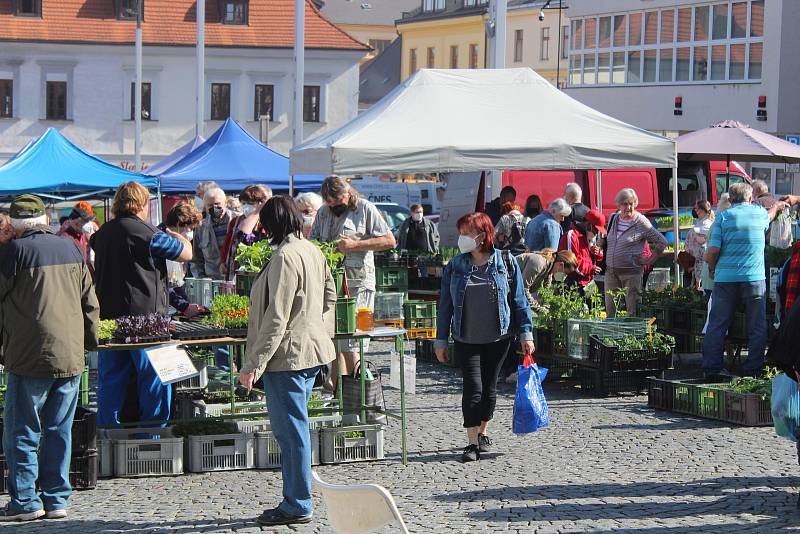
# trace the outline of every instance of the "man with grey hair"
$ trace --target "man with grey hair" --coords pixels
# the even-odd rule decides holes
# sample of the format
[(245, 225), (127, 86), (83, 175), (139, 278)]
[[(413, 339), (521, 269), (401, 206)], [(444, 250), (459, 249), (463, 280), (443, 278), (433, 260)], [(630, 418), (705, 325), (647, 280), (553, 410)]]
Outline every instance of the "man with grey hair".
[(80, 376), (85, 366), (84, 351), (96, 348), (99, 307), (88, 268), (81, 253), (71, 240), (56, 235), (49, 225), (43, 201), (35, 195), (21, 195), (13, 200), (10, 210), (11, 222), (18, 238), (0, 248), (0, 327), (3, 331), (4, 369), (8, 376), (3, 423), (3, 450), (8, 470), (9, 503), (0, 513), (0, 521), (26, 521), (41, 518), (64, 518), (71, 491), (69, 472), (71, 453), (71, 430), (78, 399)]
[(561, 225), (565, 218), (569, 216), (572, 210), (565, 199), (561, 198), (557, 198), (550, 203), (547, 210), (541, 213), (527, 224), (525, 234), (525, 246), (530, 251), (540, 251), (546, 249), (558, 250), (559, 241), (563, 232)]
[(703, 351), (703, 369), (707, 377), (714, 379), (727, 376), (723, 368), (723, 353), (726, 334), (739, 305), (744, 304), (748, 325), (748, 357), (742, 369), (747, 376), (760, 376), (764, 361), (764, 351), (767, 340), (766, 299), (766, 289), (764, 259), (765, 233), (771, 220), (786, 204), (777, 200), (768, 210), (752, 203), (753, 189), (748, 183), (735, 183), (729, 189), (729, 196), (732, 207), (718, 215), (711, 229), (706, 258), (710, 275), (714, 280), (714, 287)]
[(207, 191), (212, 188), (219, 188), (219, 186), (216, 182), (212, 181), (202, 181), (197, 184), (195, 191), (196, 193), (194, 201), (196, 207), (202, 214), (205, 218), (204, 198)]
[(227, 207), (227, 198), (223, 190), (218, 187), (212, 187), (206, 190), (204, 198), (204, 211), (205, 215), (201, 224), (195, 233), (192, 244), (193, 256), (190, 267), (195, 278), (202, 278), (206, 277), (220, 280), (224, 278), (222, 271), (222, 251), (230, 222), (233, 216), (232, 212)]
[(573, 223), (582, 223), (586, 214), (589, 210), (589, 207), (582, 203), (582, 188), (578, 183), (572, 182), (565, 185), (564, 198), (572, 210), (569, 216), (563, 221), (562, 226), (564, 233), (569, 231)]

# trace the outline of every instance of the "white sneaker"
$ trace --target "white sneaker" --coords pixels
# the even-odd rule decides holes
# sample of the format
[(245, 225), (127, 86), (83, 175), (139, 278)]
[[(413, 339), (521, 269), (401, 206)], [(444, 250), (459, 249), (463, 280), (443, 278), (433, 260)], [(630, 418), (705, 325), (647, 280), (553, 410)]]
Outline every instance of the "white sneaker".
[(505, 381), (507, 384), (516, 385), (518, 376), (517, 372), (515, 372), (506, 377)]
[(32, 521), (40, 518), (45, 515), (45, 511), (40, 509), (33, 512), (15, 512), (11, 511), (10, 507), (6, 506), (4, 509), (0, 509), (0, 522), (13, 522)]
[(67, 509), (57, 509), (55, 510), (50, 510), (46, 511), (45, 515), (45, 519), (63, 519), (67, 517)]

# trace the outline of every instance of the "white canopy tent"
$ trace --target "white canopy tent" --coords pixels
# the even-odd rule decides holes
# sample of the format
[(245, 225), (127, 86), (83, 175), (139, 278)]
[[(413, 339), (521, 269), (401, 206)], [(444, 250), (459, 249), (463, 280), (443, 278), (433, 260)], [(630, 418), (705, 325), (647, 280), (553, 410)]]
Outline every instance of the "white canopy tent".
[[(314, 174), (355, 174), (523, 170), (604, 169), (652, 167), (673, 169), (673, 181), (677, 182), (676, 145), (674, 141), (605, 115), (571, 98), (529, 68), (510, 69), (422, 69), (365, 112), (339, 128), (303, 143), (291, 151), (290, 170), (291, 175)], [(675, 186), (673, 192), (675, 237), (678, 233), (678, 194)], [(601, 189), (601, 172), (598, 172), (598, 193)]]

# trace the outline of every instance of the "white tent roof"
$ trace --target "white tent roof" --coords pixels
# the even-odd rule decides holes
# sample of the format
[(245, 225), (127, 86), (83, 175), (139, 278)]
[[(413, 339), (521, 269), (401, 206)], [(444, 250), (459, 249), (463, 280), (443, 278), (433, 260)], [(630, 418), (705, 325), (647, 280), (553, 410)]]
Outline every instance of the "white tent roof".
[(611, 168), (670, 167), (676, 165), (674, 141), (617, 120), (584, 105), (560, 91), (529, 68), (492, 70), (452, 70), (422, 69), (365, 112), (339, 128), (308, 141), (291, 151), (291, 174), (361, 174), (385, 172), (453, 172), (495, 170), (607, 169)]

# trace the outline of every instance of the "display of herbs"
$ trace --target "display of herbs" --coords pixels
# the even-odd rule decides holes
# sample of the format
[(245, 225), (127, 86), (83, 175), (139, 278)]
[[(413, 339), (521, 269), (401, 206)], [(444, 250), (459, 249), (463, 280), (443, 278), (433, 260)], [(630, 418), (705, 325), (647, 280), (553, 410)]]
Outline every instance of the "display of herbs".
[(237, 247), (235, 254), (235, 261), (240, 266), (239, 270), (252, 273), (259, 273), (271, 258), (273, 252), (272, 248), (267, 240), (262, 240), (250, 245), (240, 243)]
[(353, 439), (364, 438), (366, 435), (364, 431), (349, 431), (344, 433), (344, 437), (348, 439)]
[(619, 348), (617, 358), (623, 361), (634, 361), (642, 357), (649, 358), (653, 352), (660, 354), (664, 354), (671, 353), (675, 345), (675, 339), (671, 336), (656, 332), (649, 336), (639, 337), (630, 335), (619, 338), (603, 338), (602, 343), (607, 346)]
[(316, 240), (311, 240), (311, 242), (321, 250), (326, 260), (327, 265), (332, 272), (340, 269), (344, 260), (344, 255), (338, 249), (338, 240), (324, 243)]
[[(655, 217), (654, 220), (655, 224), (659, 230), (672, 230), (674, 227), (674, 216), (662, 216), (660, 217)], [(679, 227), (684, 229), (692, 227), (694, 223), (694, 219), (691, 215), (685, 214), (683, 215), (679, 215), (678, 219)]]
[(440, 251), (440, 255), (442, 259), (442, 261), (446, 264), (456, 256), (460, 255), (460, 250), (456, 247), (441, 247)]
[(562, 323), (569, 319), (601, 319), (602, 298), (601, 292), (595, 292), (590, 299), (591, 303), (587, 304), (586, 299), (579, 294), (577, 287), (558, 283), (540, 288), (538, 292), (538, 302), (541, 308), (537, 309), (536, 327), (553, 330), (558, 323)]
[(99, 340), (109, 340), (114, 337), (114, 334), (117, 328), (117, 322), (114, 320), (99, 320), (98, 325), (97, 332), (97, 336)]
[(214, 419), (202, 419), (194, 421), (174, 425), (173, 434), (178, 437), (217, 435), (234, 434), (239, 433), (238, 427), (235, 423)]
[(246, 328), (249, 320), (250, 300), (247, 296), (231, 294), (218, 294), (213, 300), (210, 307), (211, 315), (208, 319), (210, 323), (223, 328)]
[(771, 398), (772, 384), (772, 380), (781, 372), (776, 368), (767, 367), (761, 378), (743, 377), (739, 377), (735, 379), (729, 384), (723, 385), (721, 389), (727, 389), (742, 394), (756, 394), (760, 396), (762, 400), (767, 400)]
[(679, 287), (677, 288), (659, 288), (654, 290), (644, 291), (641, 298), (643, 304), (667, 306), (678, 306), (683, 308), (690, 307), (701, 308), (705, 307), (706, 303), (703, 293), (690, 287)]
[(169, 336), (169, 326), (170, 320), (168, 316), (152, 313), (147, 315), (125, 316), (116, 319), (116, 327), (113, 338), (123, 340), (126, 342), (136, 342), (140, 340), (148, 338)]

